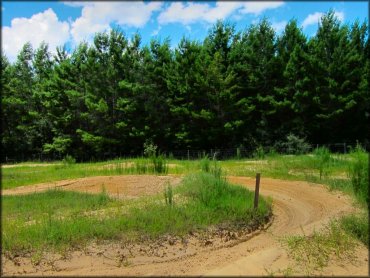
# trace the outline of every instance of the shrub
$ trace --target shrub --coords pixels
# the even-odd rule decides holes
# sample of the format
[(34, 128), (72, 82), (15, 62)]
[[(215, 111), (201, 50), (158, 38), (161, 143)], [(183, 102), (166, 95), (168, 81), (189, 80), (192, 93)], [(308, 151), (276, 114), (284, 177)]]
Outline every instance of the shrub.
[(157, 151), (158, 146), (154, 144), (153, 143), (153, 142), (147, 140), (144, 144), (144, 156), (149, 157), (155, 156)]
[(308, 152), (311, 148), (310, 144), (306, 142), (306, 140), (295, 135), (291, 133), (290, 134), (286, 136), (286, 140), (281, 142), (277, 142), (274, 147), (285, 153), (290, 154), (304, 154)]

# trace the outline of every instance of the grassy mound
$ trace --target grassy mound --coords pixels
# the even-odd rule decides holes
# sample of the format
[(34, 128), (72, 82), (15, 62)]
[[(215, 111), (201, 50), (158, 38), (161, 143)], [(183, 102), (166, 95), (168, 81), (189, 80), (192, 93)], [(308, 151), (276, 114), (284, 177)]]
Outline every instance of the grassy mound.
[(271, 212), (271, 203), (261, 198), (258, 209), (253, 210), (253, 193), (243, 187), (229, 184), (218, 172), (217, 176), (214, 172), (200, 172), (187, 176), (179, 187), (173, 189), (168, 185), (163, 195), (156, 196), (150, 199), (145, 199), (134, 202), (110, 199), (103, 191), (100, 195), (94, 195), (54, 190), (42, 193), (36, 193), (25, 196), (3, 196), (3, 232), (2, 243), (3, 251), (13, 253), (37, 251), (51, 248), (57, 250), (78, 246), (86, 243), (90, 240), (138, 240), (143, 237), (154, 239), (165, 234), (176, 235), (184, 235), (191, 231), (204, 229), (210, 225), (247, 225), (251, 223), (255, 226), (266, 222)]

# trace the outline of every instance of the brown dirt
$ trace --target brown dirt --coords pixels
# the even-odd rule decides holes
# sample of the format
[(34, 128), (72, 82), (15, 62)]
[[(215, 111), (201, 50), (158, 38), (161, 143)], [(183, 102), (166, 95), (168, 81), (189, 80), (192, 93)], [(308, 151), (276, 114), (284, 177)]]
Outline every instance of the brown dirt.
[(1, 165), (1, 168), (8, 168), (25, 167), (43, 167), (54, 166), (63, 165), (59, 163), (43, 163), (37, 164), (39, 163), (34, 163), (32, 164), (13, 164)]
[[(255, 236), (250, 236), (231, 234), (223, 237), (229, 237), (221, 245), (222, 239), (218, 243), (214, 242), (214, 236), (210, 239), (195, 236), (191, 242), (185, 242), (179, 238), (175, 239), (168, 238), (154, 244), (144, 242), (140, 245), (126, 245), (115, 243), (104, 243), (97, 245), (92, 244), (83, 250), (71, 252), (66, 258), (54, 257), (38, 265), (32, 265), (29, 257), (16, 260), (3, 259), (3, 274), (10, 275), (26, 274), (31, 275), (70, 275), (74, 276), (85, 275), (111, 276), (116, 275), (206, 275), (227, 276), (231, 275), (256, 276), (278, 273), (290, 267), (293, 263), (279, 241), (284, 236), (304, 233), (309, 236), (313, 231), (321, 228), (331, 219), (355, 211), (351, 201), (347, 196), (337, 192), (329, 192), (324, 186), (305, 182), (276, 180), (262, 177), (260, 190), (261, 194), (273, 197), (273, 206), (274, 220), (268, 229), (256, 232)], [(348, 276), (357, 275), (368, 276), (368, 249), (360, 245), (356, 251), (357, 260), (345, 264), (339, 261), (332, 261), (329, 266), (315, 274)], [(254, 189), (254, 179), (243, 177), (229, 177), (229, 181)], [(146, 194), (152, 191), (140, 183), (141, 193)], [(107, 177), (96, 177), (98, 186), (103, 180), (107, 184), (109, 180)], [(112, 195), (117, 187), (105, 187)], [(143, 177), (143, 181), (152, 178), (143, 176), (137, 176), (137, 183)], [(305, 274), (297, 269), (290, 274), (296, 275)]]
[(77, 191), (87, 193), (100, 193), (104, 188), (108, 194), (113, 197), (124, 198), (135, 198), (152, 195), (160, 192), (164, 189), (166, 182), (170, 182), (174, 186), (178, 185), (181, 180), (181, 177), (171, 176), (135, 175), (125, 175), (123, 176), (99, 176), (75, 179), (52, 182), (28, 186), (22, 186), (11, 189), (2, 190), (2, 195), (16, 195), (34, 193), (56, 188), (71, 191)]

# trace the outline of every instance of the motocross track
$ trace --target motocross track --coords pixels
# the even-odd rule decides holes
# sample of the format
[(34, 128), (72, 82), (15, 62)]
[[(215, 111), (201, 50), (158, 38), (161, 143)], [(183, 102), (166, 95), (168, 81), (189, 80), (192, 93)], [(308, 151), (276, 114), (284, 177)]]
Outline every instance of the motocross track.
[[(273, 197), (273, 220), (271, 226), (256, 233), (247, 239), (237, 241), (233, 244), (219, 248), (213, 248), (211, 244), (205, 247), (186, 250), (179, 247), (178, 256), (169, 256), (159, 260), (155, 256), (139, 261), (129, 258), (126, 263), (117, 265), (116, 259), (112, 258), (112, 253), (122, 254), (122, 247), (111, 245), (93, 248), (88, 252), (77, 251), (72, 253), (70, 257), (54, 261), (52, 265), (33, 267), (28, 259), (17, 265), (8, 259), (3, 260), (3, 275), (70, 275), (74, 276), (91, 275), (105, 276), (122, 275), (203, 275), (228, 276), (232, 275), (255, 276), (268, 275), (272, 273), (276, 273), (291, 266), (294, 261), (289, 257), (279, 241), (283, 236), (297, 234), (309, 236), (315, 229), (319, 230), (332, 218), (356, 211), (349, 197), (337, 192), (329, 192), (324, 186), (300, 181), (287, 181), (261, 177), (260, 194)], [(320, 275), (336, 275), (347, 276), (360, 275), (365, 276), (369, 275), (368, 260), (368, 249), (360, 244), (356, 249), (356, 259), (351, 262), (332, 261), (321, 271), (314, 273)], [(254, 178), (240, 177), (227, 177), (231, 182), (242, 185), (254, 190), (255, 182)], [(79, 184), (83, 183), (87, 185), (94, 177), (59, 183), (64, 188), (73, 184), (76, 190), (85, 191)], [(3, 190), (3, 194), (16, 194), (28, 189)], [(145, 191), (142, 186), (141, 192), (152, 194), (157, 190)], [(292, 275), (304, 275), (298, 268)], [(113, 187), (107, 186), (106, 190), (113, 195), (117, 193), (108, 189)], [(105, 181), (109, 180), (113, 183), (111, 177), (105, 177)], [(122, 177), (115, 178), (122, 181), (126, 178)], [(125, 176), (132, 181), (133, 177)], [(179, 181), (175, 177), (174, 184)], [(42, 185), (45, 189), (49, 187)]]

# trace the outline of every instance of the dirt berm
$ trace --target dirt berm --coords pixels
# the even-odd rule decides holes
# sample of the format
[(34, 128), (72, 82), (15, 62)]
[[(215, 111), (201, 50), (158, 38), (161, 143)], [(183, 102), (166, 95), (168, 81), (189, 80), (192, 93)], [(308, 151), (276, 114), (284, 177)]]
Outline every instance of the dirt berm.
[[(123, 275), (154, 275), (158, 276), (167, 275), (205, 275), (228, 276), (232, 275), (253, 276), (269, 275), (290, 267), (293, 263), (279, 241), (283, 236), (297, 234), (309, 236), (315, 229), (319, 231), (330, 219), (356, 211), (349, 197), (337, 192), (329, 192), (324, 186), (300, 181), (286, 181), (261, 177), (260, 193), (265, 196), (271, 196), (273, 200), (273, 209), (274, 219), (271, 226), (250, 239), (228, 247), (216, 249), (202, 248), (191, 254), (185, 253), (175, 259), (159, 262), (153, 259), (140, 263), (125, 263), (117, 265), (116, 260), (95, 252), (75, 252), (68, 258), (54, 262), (54, 266), (46, 268), (42, 267), (16, 266), (9, 260), (3, 261), (3, 275), (18, 275), (22, 274), (39, 275), (77, 276), (92, 275), (104, 276)], [(355, 254), (357, 259), (350, 263), (334, 261), (317, 274), (349, 276), (358, 275), (367, 276), (369, 272), (368, 267), (368, 249), (359, 244)], [(255, 179), (244, 177), (228, 177), (232, 183), (240, 184), (254, 190)], [(19, 193), (20, 189), (4, 190), (3, 194)], [(132, 177), (122, 176), (112, 179), (132, 179)], [(67, 183), (75, 182), (74, 186), (84, 191), (75, 181), (67, 181)], [(82, 182), (89, 184), (89, 178), (84, 178)], [(143, 190), (148, 193), (155, 193), (150, 190), (150, 192)], [(112, 190), (111, 194), (118, 194)], [(105, 189), (109, 191), (110, 185)], [(105, 177), (107, 182), (110, 177)], [(161, 185), (157, 190), (162, 190)]]

